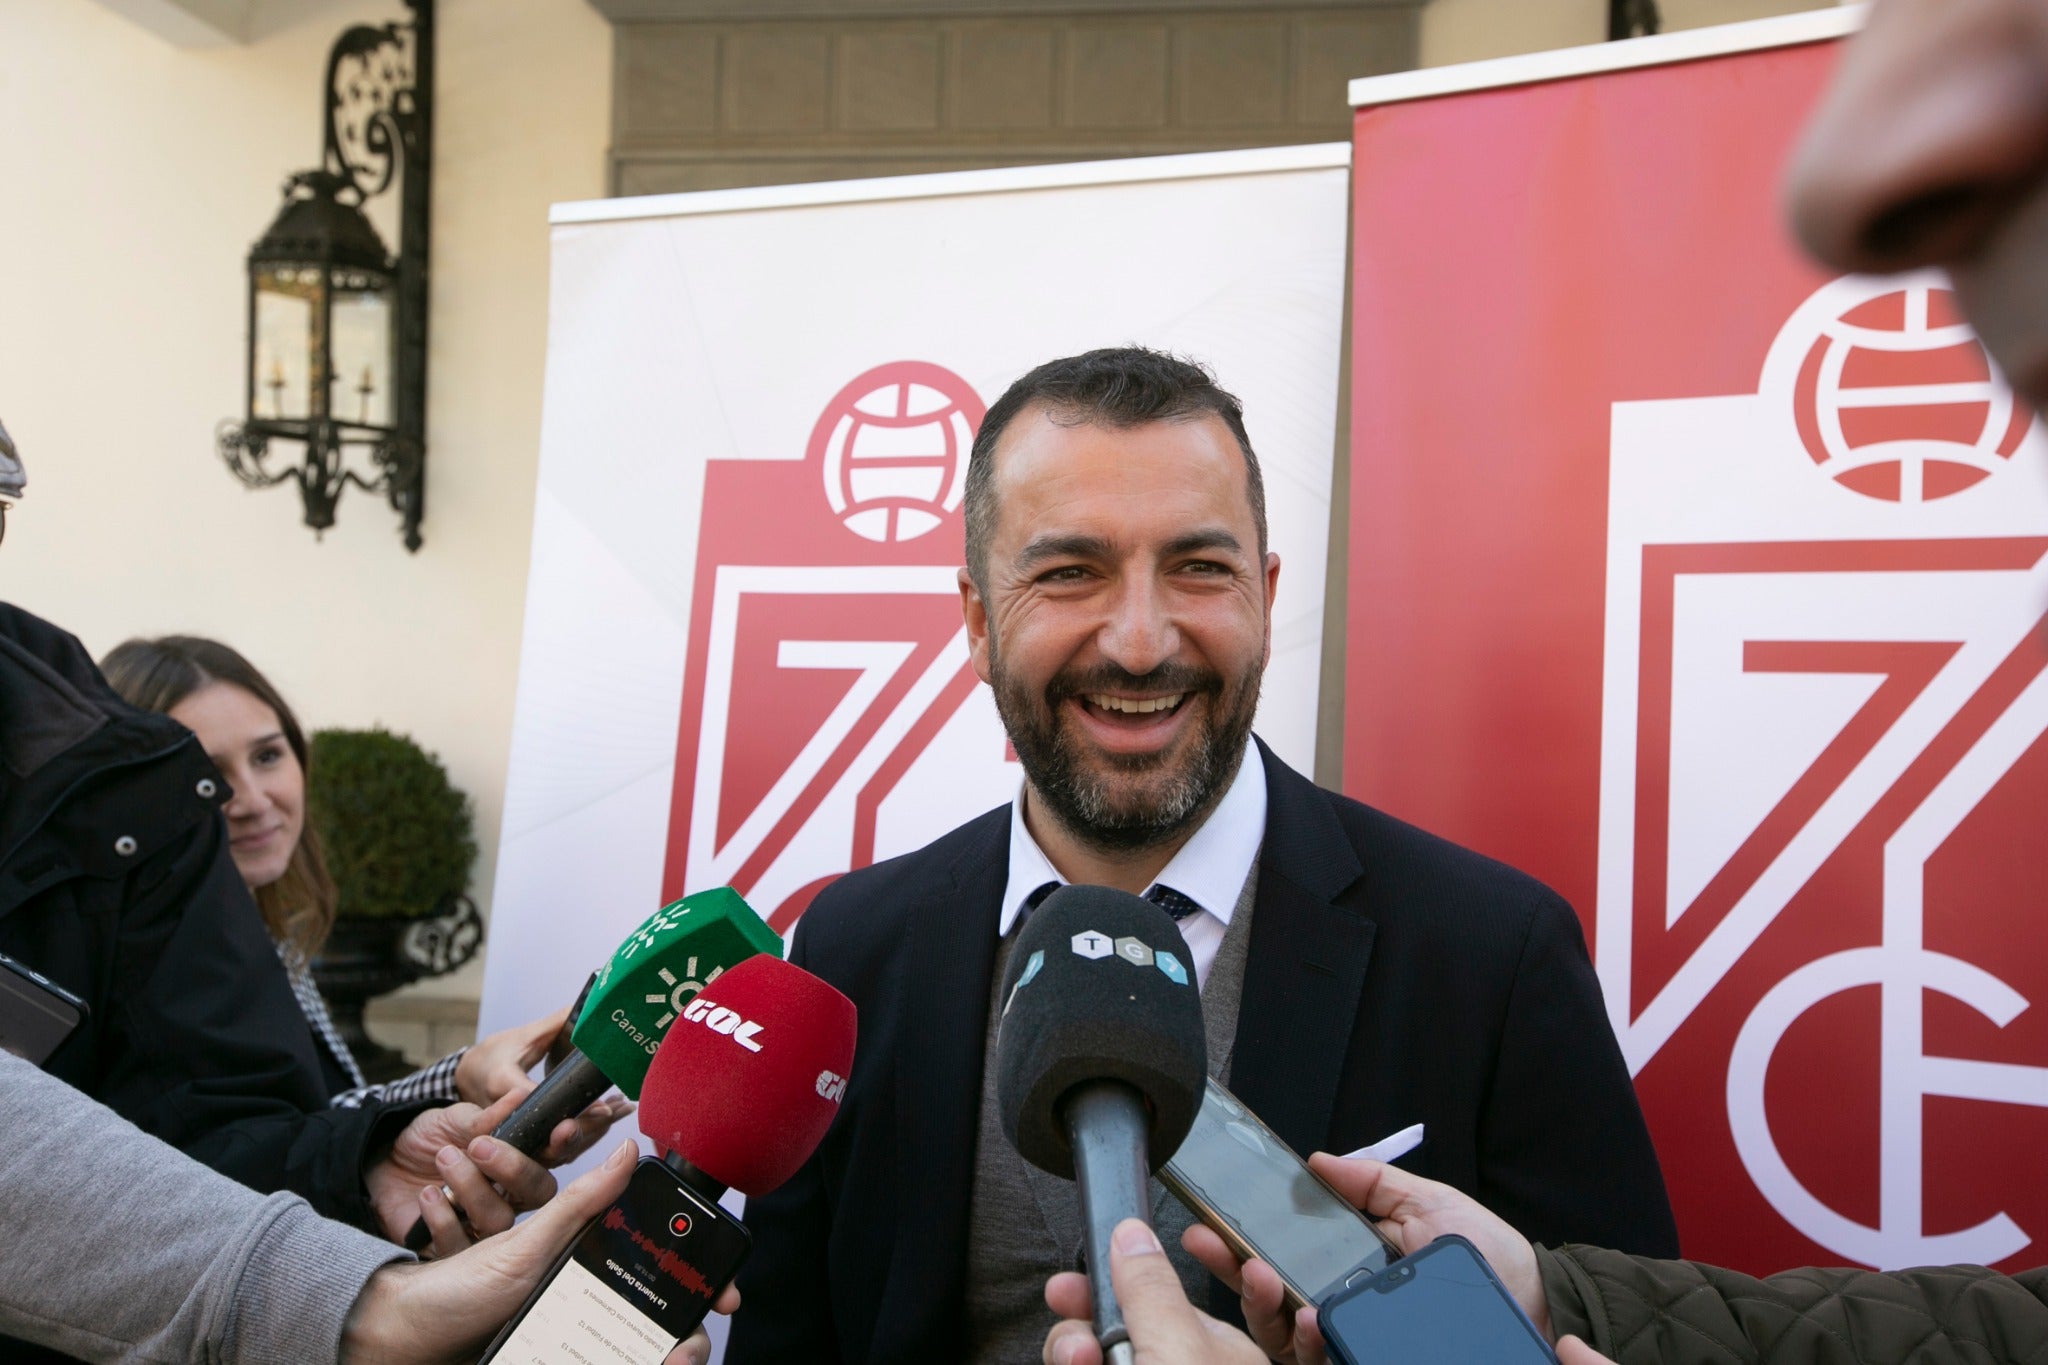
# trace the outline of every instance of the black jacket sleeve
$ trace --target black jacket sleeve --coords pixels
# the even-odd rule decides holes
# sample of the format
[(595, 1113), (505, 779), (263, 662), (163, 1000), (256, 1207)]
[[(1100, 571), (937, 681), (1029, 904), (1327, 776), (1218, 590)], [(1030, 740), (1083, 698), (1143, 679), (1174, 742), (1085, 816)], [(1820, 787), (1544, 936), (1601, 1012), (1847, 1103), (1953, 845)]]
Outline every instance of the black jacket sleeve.
[(1640, 1258), (1584, 1245), (1537, 1252), (1554, 1332), (1578, 1335), (1622, 1365), (1755, 1365), (1768, 1361), (1797, 1361), (1805, 1365), (1920, 1365), (1935, 1361), (2036, 1363), (2048, 1358), (2048, 1268), (2007, 1276), (1980, 1266), (1936, 1267), (1890, 1272), (1834, 1268), (1797, 1269), (1761, 1279), (1698, 1263)]
[(363, 1180), (365, 1160), (385, 1149), (412, 1110), (380, 1108), (329, 1109), (312, 1038), (268, 936), (229, 855), (223, 823), (217, 817), (193, 822), (134, 871), (122, 886), (98, 1036), (96, 1076), (65, 1076), (141, 1128), (214, 1169), (262, 1192), (289, 1191), (303, 1196), (322, 1214), (377, 1232)]
[[(830, 1365), (842, 1359), (831, 1308), (833, 1292), (828, 1255), (832, 1216), (826, 1188), (822, 1143), (791, 1179), (776, 1189), (748, 1200), (743, 1218), (754, 1238), (753, 1249), (737, 1280), (744, 1306), (732, 1321), (725, 1357), (729, 1365), (775, 1365), (794, 1361)], [(791, 964), (807, 967), (807, 917), (799, 921), (789, 956)]]
[(1535, 1242), (1587, 1241), (1647, 1256), (1677, 1256), (1677, 1233), (1655, 1153), (1591, 965), (1577, 918), (1562, 899), (1546, 890), (1534, 908), (1518, 960), (1501, 1037), (1501, 1050), (1480, 1120), (1479, 1183), (1475, 1196)]

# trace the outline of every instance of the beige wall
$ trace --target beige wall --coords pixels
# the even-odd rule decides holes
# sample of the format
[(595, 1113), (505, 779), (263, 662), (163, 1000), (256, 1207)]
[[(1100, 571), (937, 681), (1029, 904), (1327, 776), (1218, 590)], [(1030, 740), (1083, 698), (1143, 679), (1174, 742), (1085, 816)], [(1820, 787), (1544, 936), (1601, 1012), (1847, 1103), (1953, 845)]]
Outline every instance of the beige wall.
[(1608, 7), (1604, 0), (1434, 0), (1423, 12), (1421, 36), (1421, 65), (1429, 67), (1596, 42), (1605, 39)]
[(1263, 0), (1259, 3), (1104, 0), (1057, 8), (1016, 0), (939, 0), (926, 15), (875, 17), (839, 10), (821, 15), (802, 0), (757, 0), (744, 17), (704, 16), (696, 4), (670, 3), (680, 14), (662, 21), (622, 23), (618, 29), (612, 185), (622, 195), (1342, 140), (1349, 127), (1347, 80), (1414, 67), (1421, 0)]
[(1808, 10), (1833, 7), (1835, 0), (1659, 0), (1665, 31), (1671, 31), (1762, 18)]
[(385, 724), (438, 751), (478, 807), (478, 898), (487, 906), (498, 831), (530, 534), (545, 327), (549, 203), (602, 194), (609, 123), (610, 28), (583, 0), (441, 0), (433, 261), (428, 505), (423, 550), (408, 556), (386, 505), (352, 491), (322, 544), (300, 523), (296, 491), (245, 492), (213, 455), (214, 423), (237, 412), (243, 379), (246, 250), (276, 212), (282, 178), (318, 160), (320, 87), (327, 47), (345, 24), (401, 18), (397, 0), (327, 4), (248, 45), (181, 50), (89, 0), (0, 0), (0, 414), (22, 449), (31, 483), (0, 548), (0, 596), (65, 624), (97, 655), (129, 634), (189, 631), (219, 635), (250, 653), (313, 726)]
[[(1605, 0), (1432, 0), (1422, 17), (1421, 66), (1435, 66), (1604, 41), (1609, 7)], [(1657, 0), (1665, 32), (1829, 7), (1835, 0)]]

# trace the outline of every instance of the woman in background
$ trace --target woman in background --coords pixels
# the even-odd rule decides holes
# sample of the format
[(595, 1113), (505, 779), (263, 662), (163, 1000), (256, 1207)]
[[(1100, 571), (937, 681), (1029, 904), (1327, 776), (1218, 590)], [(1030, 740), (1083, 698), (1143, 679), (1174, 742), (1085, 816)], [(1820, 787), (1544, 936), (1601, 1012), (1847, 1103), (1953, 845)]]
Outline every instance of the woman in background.
[[(319, 1047), (333, 1105), (352, 1108), (372, 1099), (395, 1103), (463, 1100), (483, 1106), (528, 1083), (527, 1072), (545, 1052), (566, 1019), (566, 1010), (487, 1037), (395, 1082), (370, 1086), (334, 1025), (309, 970), (335, 919), (338, 890), (326, 867), (318, 835), (304, 820), (309, 755), (304, 734), (291, 709), (268, 680), (232, 647), (199, 636), (124, 641), (103, 659), (100, 667), (115, 690), (132, 705), (168, 715), (193, 731), (232, 791), (225, 807), (232, 858), (254, 898)], [(599, 1132), (633, 1107), (621, 1100), (593, 1106), (578, 1126)]]

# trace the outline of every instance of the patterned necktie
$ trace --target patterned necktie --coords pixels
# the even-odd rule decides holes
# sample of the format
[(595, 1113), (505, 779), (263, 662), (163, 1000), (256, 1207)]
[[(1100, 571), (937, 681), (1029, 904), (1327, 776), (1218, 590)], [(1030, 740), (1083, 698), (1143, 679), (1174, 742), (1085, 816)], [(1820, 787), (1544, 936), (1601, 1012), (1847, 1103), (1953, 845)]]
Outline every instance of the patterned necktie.
[[(1155, 884), (1146, 892), (1145, 899), (1165, 910), (1178, 923), (1190, 915), (1199, 912), (1202, 907), (1182, 893), (1164, 884)], [(1031, 891), (1024, 900), (1018, 918), (1019, 925), (1048, 897), (1063, 884), (1050, 880)]]
[(1199, 912), (1202, 907), (1181, 892), (1163, 884), (1155, 884), (1147, 892), (1145, 898), (1163, 909), (1177, 922), (1185, 920), (1189, 915)]

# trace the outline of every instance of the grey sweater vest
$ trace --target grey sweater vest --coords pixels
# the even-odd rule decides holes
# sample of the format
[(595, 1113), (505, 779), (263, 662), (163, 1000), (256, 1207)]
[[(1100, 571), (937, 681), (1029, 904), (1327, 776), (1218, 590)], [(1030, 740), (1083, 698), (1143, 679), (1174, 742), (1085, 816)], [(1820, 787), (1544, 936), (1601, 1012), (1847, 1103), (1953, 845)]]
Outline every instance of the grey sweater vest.
[[(1003, 1137), (994, 1092), (997, 1003), (1016, 926), (999, 944), (994, 969), (971, 1200), (966, 1291), (968, 1359), (981, 1365), (1029, 1365), (1040, 1360), (1044, 1338), (1056, 1320), (1044, 1304), (1044, 1281), (1056, 1270), (1078, 1268), (1083, 1232), (1077, 1186), (1026, 1164)], [(1241, 994), (1258, 874), (1255, 857), (1202, 992), (1209, 1074), (1226, 1083)], [(1151, 1183), (1153, 1224), (1193, 1301), (1206, 1302), (1209, 1273), (1180, 1248), (1179, 1237), (1194, 1219), (1156, 1180)]]

